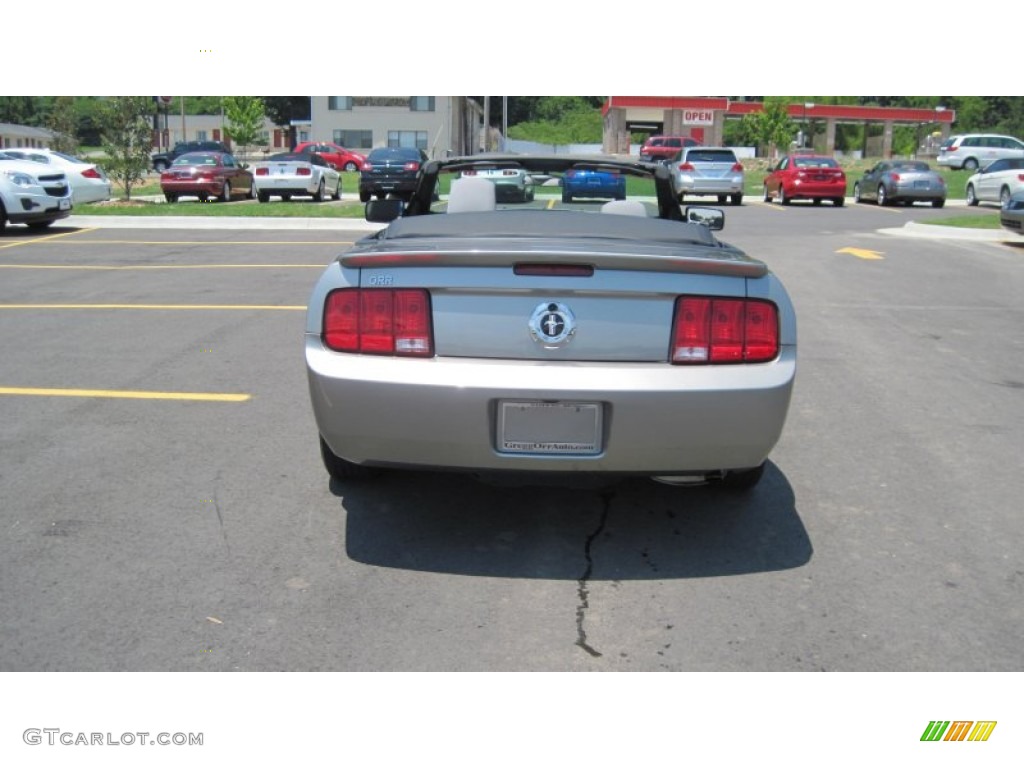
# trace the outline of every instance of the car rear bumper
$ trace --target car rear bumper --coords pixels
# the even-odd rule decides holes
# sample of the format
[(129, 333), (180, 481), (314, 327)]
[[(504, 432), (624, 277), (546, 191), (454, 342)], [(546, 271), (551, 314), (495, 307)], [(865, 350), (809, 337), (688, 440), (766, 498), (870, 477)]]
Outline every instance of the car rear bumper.
[(676, 178), (676, 189), (678, 193), (694, 195), (720, 195), (742, 194), (744, 187), (744, 178), (740, 176), (725, 178), (700, 178), (684, 176)]
[[(779, 439), (788, 410), (796, 364), (795, 347), (785, 347), (777, 360), (759, 365), (675, 366), (664, 364), (561, 363), (445, 358), (419, 360), (340, 354), (327, 350), (317, 334), (306, 334), (306, 359), (312, 405), (320, 433), (335, 454), (355, 464), (449, 469), (629, 473), (661, 475), (745, 468), (759, 466)], [(600, 452), (587, 456), (508, 453), (499, 450), (498, 412), (501, 401), (599, 403), (602, 420)]]
[(910, 185), (897, 185), (891, 190), (890, 195), (893, 199), (910, 200), (934, 200), (938, 199), (945, 200), (946, 196), (946, 189), (936, 187), (926, 188), (916, 188)]
[(375, 194), (400, 193), (412, 193), (416, 187), (416, 178), (411, 179), (384, 179), (360, 180), (359, 187), (360, 192)]
[(276, 194), (311, 195), (316, 192), (318, 185), (310, 181), (311, 177), (301, 179), (296, 177), (274, 178), (268, 179), (259, 178), (255, 183), (257, 192)]
[(180, 195), (192, 195), (203, 194), (212, 196), (220, 194), (223, 188), (224, 182), (220, 180), (206, 181), (197, 181), (184, 180), (180, 181), (165, 181), (161, 182), (161, 186), (163, 193), (167, 193)]
[(786, 188), (786, 193), (788, 197), (795, 198), (806, 198), (819, 197), (823, 198), (838, 197), (844, 197), (846, 188), (845, 182), (841, 184), (822, 182), (804, 181), (795, 184), (790, 188)]

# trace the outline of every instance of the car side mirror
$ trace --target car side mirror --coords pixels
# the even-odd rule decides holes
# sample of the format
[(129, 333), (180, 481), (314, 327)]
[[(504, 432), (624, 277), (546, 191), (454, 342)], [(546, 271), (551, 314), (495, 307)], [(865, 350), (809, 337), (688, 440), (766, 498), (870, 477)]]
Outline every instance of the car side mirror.
[(404, 203), (401, 199), (395, 198), (390, 198), (381, 200), (372, 200), (366, 203), (365, 210), (365, 220), (377, 223), (389, 223), (395, 220), (401, 216), (404, 208)]
[(722, 210), (714, 208), (690, 206), (686, 208), (686, 221), (704, 226), (713, 231), (719, 231), (724, 229), (725, 219), (725, 214)]

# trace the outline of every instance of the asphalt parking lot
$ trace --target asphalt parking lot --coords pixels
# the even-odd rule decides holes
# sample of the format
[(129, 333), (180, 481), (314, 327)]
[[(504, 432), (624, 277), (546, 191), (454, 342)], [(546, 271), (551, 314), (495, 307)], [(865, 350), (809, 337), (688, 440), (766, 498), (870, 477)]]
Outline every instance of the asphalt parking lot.
[(801, 364), (790, 419), (761, 486), (747, 498), (631, 480), (607, 489), (490, 486), (464, 476), (423, 473), (392, 474), (376, 484), (331, 484), (320, 463), (301, 350), (305, 302), (320, 270), (364, 231), (355, 229), (266, 229), (110, 228), (73, 217), (40, 235), (11, 227), (0, 243), (0, 584), (0, 668), (7, 670), (1020, 670), (1024, 657), (1018, 639), (1024, 632), (1024, 528), (1019, 519), (1019, 457), (1024, 451), (1024, 276), (1020, 244), (893, 236), (907, 221), (950, 214), (925, 208), (773, 206), (751, 201), (728, 212), (724, 238), (769, 263), (782, 276), (798, 309)]

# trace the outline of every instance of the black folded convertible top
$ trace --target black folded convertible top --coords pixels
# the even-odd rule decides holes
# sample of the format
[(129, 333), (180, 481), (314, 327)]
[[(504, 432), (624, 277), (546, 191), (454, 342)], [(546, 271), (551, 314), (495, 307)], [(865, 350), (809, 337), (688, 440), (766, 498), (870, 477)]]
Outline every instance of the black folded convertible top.
[(717, 246), (718, 242), (707, 228), (699, 224), (646, 217), (561, 210), (542, 210), (533, 209), (412, 216), (397, 219), (379, 234), (378, 240), (400, 240), (414, 238), (562, 238), (583, 239), (592, 238)]

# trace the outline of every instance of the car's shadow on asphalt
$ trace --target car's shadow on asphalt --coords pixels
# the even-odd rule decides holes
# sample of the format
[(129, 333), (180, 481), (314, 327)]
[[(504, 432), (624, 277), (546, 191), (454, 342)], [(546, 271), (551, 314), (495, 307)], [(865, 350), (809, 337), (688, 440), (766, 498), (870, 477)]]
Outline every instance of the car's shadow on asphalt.
[(346, 548), (349, 558), (369, 565), (439, 573), (510, 578), (616, 580), (679, 579), (775, 571), (803, 566), (812, 556), (812, 544), (796, 510), (793, 491), (784, 474), (770, 461), (759, 486), (745, 494), (712, 487), (672, 487), (644, 479), (627, 479), (605, 489), (578, 489), (538, 486), (495, 486), (458, 473), (385, 472), (371, 482), (330, 483), (346, 517)]

